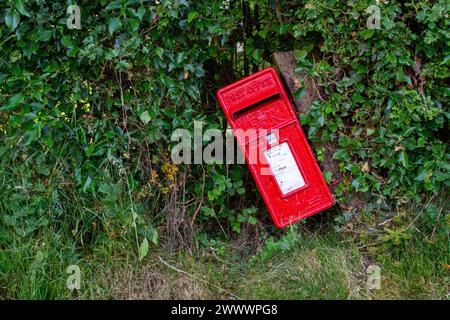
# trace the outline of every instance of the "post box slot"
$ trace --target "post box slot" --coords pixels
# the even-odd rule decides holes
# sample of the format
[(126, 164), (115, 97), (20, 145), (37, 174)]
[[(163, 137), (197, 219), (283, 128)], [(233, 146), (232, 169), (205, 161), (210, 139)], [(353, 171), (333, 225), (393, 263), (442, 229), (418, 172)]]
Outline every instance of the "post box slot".
[(276, 100), (279, 98), (279, 92), (268, 97), (256, 102), (237, 111), (233, 113), (233, 117), (235, 120), (244, 115), (250, 112), (259, 106), (268, 102)]

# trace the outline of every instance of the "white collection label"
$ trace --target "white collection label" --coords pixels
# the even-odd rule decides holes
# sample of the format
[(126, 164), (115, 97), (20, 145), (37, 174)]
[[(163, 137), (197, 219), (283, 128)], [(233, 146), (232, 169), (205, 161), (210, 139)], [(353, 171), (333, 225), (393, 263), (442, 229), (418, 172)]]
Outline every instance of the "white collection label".
[(279, 186), (282, 193), (287, 194), (291, 192), (304, 186), (305, 182), (302, 176), (289, 147), (287, 143), (285, 142), (267, 150), (264, 153), (271, 169)]

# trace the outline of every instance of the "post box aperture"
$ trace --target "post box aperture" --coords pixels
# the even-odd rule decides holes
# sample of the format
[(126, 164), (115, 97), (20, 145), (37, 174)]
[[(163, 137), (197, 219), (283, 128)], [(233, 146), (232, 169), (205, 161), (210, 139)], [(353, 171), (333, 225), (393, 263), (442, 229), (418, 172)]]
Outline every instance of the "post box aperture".
[(217, 96), (228, 121), (244, 154), (248, 165), (275, 225), (280, 228), (324, 210), (333, 204), (333, 198), (328, 188), (303, 132), (293, 111), (291, 104), (277, 75), (273, 68), (267, 68), (219, 90)]

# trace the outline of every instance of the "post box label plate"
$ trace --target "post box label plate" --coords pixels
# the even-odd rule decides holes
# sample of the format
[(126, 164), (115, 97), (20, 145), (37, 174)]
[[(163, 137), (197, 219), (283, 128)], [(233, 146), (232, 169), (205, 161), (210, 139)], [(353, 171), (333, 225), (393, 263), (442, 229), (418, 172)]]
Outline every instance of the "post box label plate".
[(265, 151), (264, 153), (281, 191), (284, 195), (301, 188), (306, 185), (303, 177), (301, 174), (297, 164), (287, 143), (285, 142)]

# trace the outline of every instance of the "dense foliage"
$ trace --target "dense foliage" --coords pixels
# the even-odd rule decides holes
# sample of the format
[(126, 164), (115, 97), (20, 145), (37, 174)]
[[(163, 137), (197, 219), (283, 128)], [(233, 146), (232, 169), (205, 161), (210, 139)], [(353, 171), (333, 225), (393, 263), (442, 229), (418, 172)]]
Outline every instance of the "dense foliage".
[[(300, 116), (312, 141), (335, 142), (340, 146), (334, 154), (344, 177), (334, 191), (338, 199), (358, 191), (365, 196), (366, 208), (421, 203), (442, 192), (449, 182), (448, 130), (449, 76), (449, 1), (379, 1), (382, 29), (367, 29), (367, 8), (375, 2), (366, 0), (254, 1), (120, 0), (78, 1), (81, 11), (81, 29), (69, 29), (67, 7), (72, 1), (5, 0), (0, 6), (0, 247), (7, 247), (21, 237), (27, 238), (50, 229), (54, 237), (71, 239), (65, 247), (67, 259), (75, 259), (80, 249), (118, 237), (132, 242), (142, 258), (148, 251), (149, 242), (158, 243), (158, 235), (176, 242), (176, 248), (192, 237), (208, 245), (214, 245), (217, 234), (227, 236), (242, 232), (241, 228), (257, 224), (270, 232), (268, 215), (245, 165), (210, 165), (174, 166), (170, 160), (171, 134), (177, 128), (193, 129), (193, 120), (202, 120), (204, 128), (226, 129), (227, 124), (213, 95), (218, 87), (271, 64), (271, 53), (282, 50), (294, 50), (298, 61), (298, 69), (313, 77), (321, 95), (309, 113)], [(424, 216), (441, 232), (448, 232), (445, 217), (429, 209)], [(320, 161), (323, 150), (315, 150)], [(65, 240), (53, 239), (55, 243), (62, 245)]]

